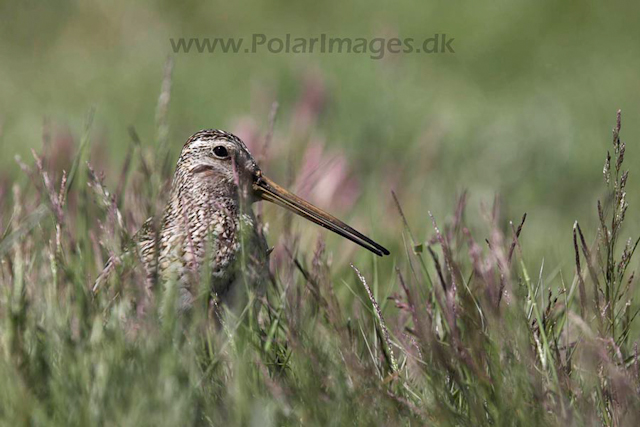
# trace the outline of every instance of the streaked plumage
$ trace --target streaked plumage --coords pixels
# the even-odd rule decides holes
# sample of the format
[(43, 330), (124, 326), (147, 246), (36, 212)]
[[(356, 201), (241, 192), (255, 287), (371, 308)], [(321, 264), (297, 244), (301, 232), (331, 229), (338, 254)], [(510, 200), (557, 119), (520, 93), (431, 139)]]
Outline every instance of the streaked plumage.
[[(210, 274), (210, 291), (224, 298), (239, 286), (235, 283), (242, 277), (257, 289), (262, 289), (268, 277), (268, 247), (251, 209), (251, 204), (261, 199), (274, 202), (365, 247), (378, 255), (389, 254), (387, 250), (335, 218), (283, 189), (264, 176), (243, 142), (232, 134), (219, 130), (203, 130), (190, 137), (184, 145), (176, 167), (170, 195), (158, 235), (153, 231), (152, 222), (148, 220), (137, 235), (138, 251), (149, 276), (157, 275), (163, 283), (177, 283), (179, 291), (179, 305), (184, 308), (190, 306), (196, 297), (202, 273)], [(244, 272), (238, 271), (244, 265)]]

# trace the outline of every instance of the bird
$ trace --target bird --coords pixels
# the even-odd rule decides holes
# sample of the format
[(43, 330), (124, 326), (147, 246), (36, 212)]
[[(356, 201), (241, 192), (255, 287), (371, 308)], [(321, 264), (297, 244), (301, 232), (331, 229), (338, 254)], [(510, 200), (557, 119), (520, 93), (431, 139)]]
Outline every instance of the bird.
[[(198, 131), (187, 139), (178, 158), (168, 199), (158, 231), (154, 230), (153, 219), (149, 218), (134, 237), (138, 253), (149, 278), (154, 277), (162, 282), (177, 285), (177, 302), (179, 310), (187, 310), (205, 292), (229, 304), (243, 287), (240, 282), (249, 283), (253, 289), (264, 290), (269, 277), (269, 248), (262, 230), (251, 208), (255, 202), (266, 201), (274, 203), (361, 246), (379, 256), (390, 255), (387, 249), (340, 220), (280, 186), (265, 175), (241, 139), (231, 133), (216, 128)], [(202, 274), (206, 274), (204, 292), (197, 282), (202, 283)]]

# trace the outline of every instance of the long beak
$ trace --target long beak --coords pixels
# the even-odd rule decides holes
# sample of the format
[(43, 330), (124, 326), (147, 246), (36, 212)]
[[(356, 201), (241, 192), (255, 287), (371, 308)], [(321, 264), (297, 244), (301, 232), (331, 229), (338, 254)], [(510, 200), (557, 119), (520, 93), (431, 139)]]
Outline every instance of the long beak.
[(275, 203), (321, 226), (354, 242), (379, 256), (391, 254), (387, 249), (349, 226), (333, 216), (325, 212), (278, 185), (268, 178), (260, 174), (256, 178), (253, 184), (253, 190), (261, 199)]

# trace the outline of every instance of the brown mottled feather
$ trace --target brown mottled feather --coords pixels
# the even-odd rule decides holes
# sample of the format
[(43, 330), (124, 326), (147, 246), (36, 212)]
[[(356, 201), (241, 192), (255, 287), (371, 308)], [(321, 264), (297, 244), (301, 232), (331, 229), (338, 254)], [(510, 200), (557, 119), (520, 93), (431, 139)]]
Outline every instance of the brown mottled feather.
[[(205, 130), (194, 134), (184, 145), (176, 167), (169, 200), (165, 209), (159, 234), (154, 232), (152, 218), (146, 221), (136, 236), (138, 251), (146, 270), (148, 277), (152, 278), (156, 271), (161, 282), (177, 283), (179, 291), (179, 305), (183, 308), (190, 306), (197, 294), (201, 278), (198, 273), (205, 270), (211, 271), (211, 291), (224, 299), (235, 282), (242, 279), (258, 290), (264, 286), (268, 277), (267, 246), (250, 207), (252, 201), (249, 189), (253, 175), (258, 168), (254, 160), (244, 144), (234, 135), (218, 130)], [(224, 160), (216, 159), (212, 152), (213, 148), (222, 144), (229, 153), (229, 159)], [(247, 255), (244, 264), (240, 258), (242, 236), (246, 236), (244, 246)], [(202, 269), (204, 262), (209, 262), (208, 269)]]

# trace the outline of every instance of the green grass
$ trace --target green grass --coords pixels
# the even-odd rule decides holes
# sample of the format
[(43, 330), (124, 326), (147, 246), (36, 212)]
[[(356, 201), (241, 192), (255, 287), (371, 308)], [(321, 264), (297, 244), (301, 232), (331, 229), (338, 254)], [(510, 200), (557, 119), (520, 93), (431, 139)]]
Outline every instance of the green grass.
[[(0, 9), (0, 424), (69, 425), (255, 424), (632, 425), (638, 416), (637, 308), (637, 257), (630, 257), (640, 228), (636, 171), (640, 125), (636, 117), (640, 48), (637, 3), (499, 1), (490, 4), (349, 2), (222, 2), (113, 1), (106, 4), (60, 0), (52, 5), (5, 1)], [(382, 260), (273, 206), (256, 207), (268, 229), (276, 280), (259, 309), (225, 314), (225, 327), (219, 326), (218, 311), (202, 306), (183, 319), (163, 310), (161, 286), (146, 290), (139, 266), (122, 252), (142, 222), (161, 213), (172, 167), (184, 140), (198, 129), (218, 127), (240, 134), (256, 153), (262, 150), (274, 101), (279, 103), (272, 141), (260, 163), (266, 174), (370, 235), (393, 252)], [(389, 55), (379, 61), (356, 55), (174, 54), (172, 75), (162, 66), (170, 52), (169, 37), (250, 37), (253, 32), (276, 36), (427, 37), (440, 32), (456, 38), (455, 56)], [(630, 206), (622, 224), (622, 171), (616, 171), (617, 147), (609, 144), (612, 113), (620, 107), (625, 114), (626, 166), (632, 170), (625, 199)], [(120, 261), (96, 295), (90, 291), (110, 256)], [(609, 180), (603, 180), (602, 166), (607, 149), (612, 155)], [(170, 96), (158, 105), (158, 87)], [(369, 292), (350, 264), (362, 273)]]
[[(379, 260), (360, 251), (352, 257), (353, 269), (333, 258), (321, 240), (314, 245), (300, 244), (296, 232), (284, 230), (274, 253), (275, 282), (262, 299), (249, 295), (254, 304), (230, 312), (226, 307), (197, 304), (188, 316), (162, 309), (162, 284), (146, 289), (143, 273), (133, 260), (121, 256), (140, 219), (159, 213), (171, 171), (159, 167), (167, 156), (133, 141), (118, 180), (122, 194), (114, 193), (82, 158), (92, 139), (90, 114), (69, 174), (51, 168), (59, 141), (45, 139), (44, 158), (36, 154), (34, 164), (21, 163), (25, 175), (13, 186), (12, 210), (3, 222), (0, 316), (0, 379), (0, 420), (7, 425), (387, 425), (410, 424), (464, 425), (631, 425), (640, 412), (636, 315), (633, 274), (627, 270), (636, 245), (619, 243), (627, 207), (625, 197), (627, 176), (622, 167), (626, 149), (619, 139), (619, 117), (605, 175), (609, 195), (601, 205), (599, 230), (583, 230), (574, 224), (574, 247), (577, 266), (572, 273), (543, 266), (531, 272), (522, 247), (527, 238), (527, 222), (509, 226), (500, 218), (497, 206), (483, 213), (469, 212), (463, 194), (449, 220), (441, 221), (430, 215), (430, 237), (423, 241), (413, 234), (397, 197), (395, 221), (405, 230), (391, 242), (393, 257)], [(117, 256), (116, 269), (94, 294), (91, 289), (108, 256)], [(485, 227), (467, 227), (469, 215)]]

